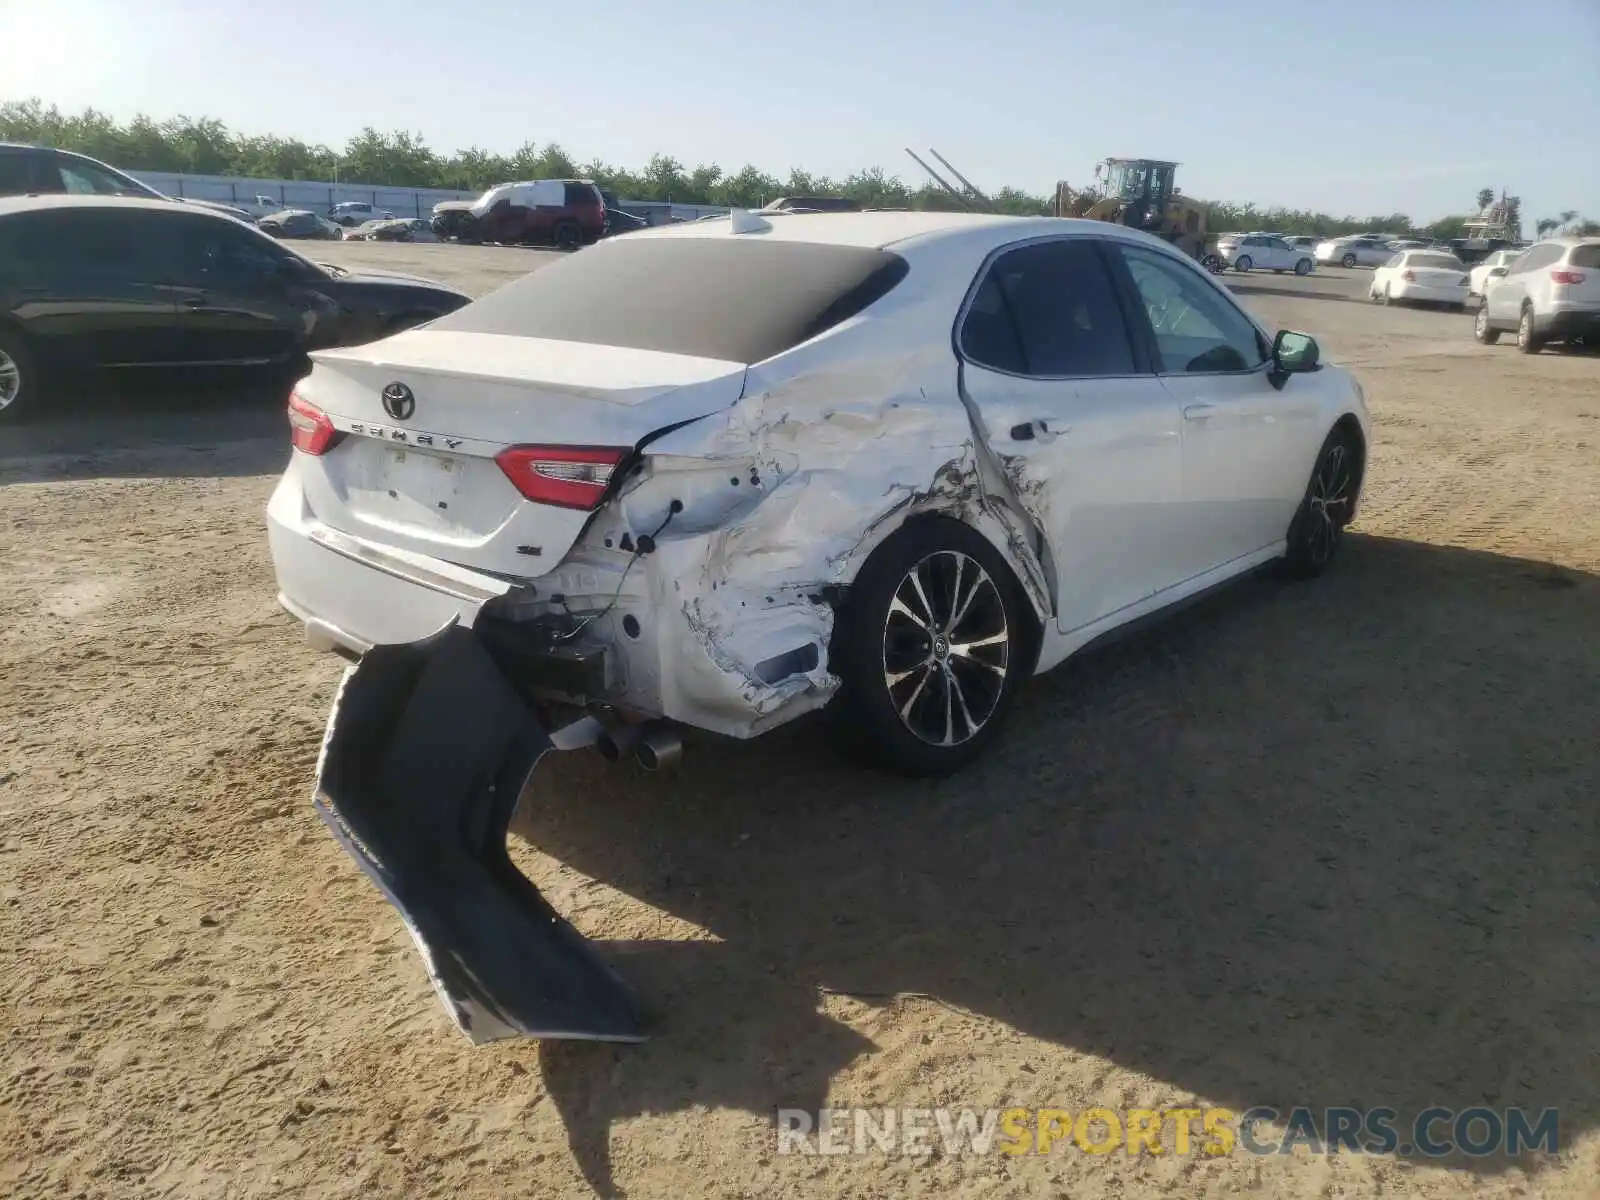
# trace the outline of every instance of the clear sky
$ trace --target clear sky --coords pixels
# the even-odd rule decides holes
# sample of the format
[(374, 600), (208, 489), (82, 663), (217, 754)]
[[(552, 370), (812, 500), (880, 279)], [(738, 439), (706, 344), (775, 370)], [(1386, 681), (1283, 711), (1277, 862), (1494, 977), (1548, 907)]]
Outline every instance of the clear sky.
[(792, 166), (839, 176), (872, 164), (921, 183), (903, 148), (936, 148), (982, 188), (1016, 185), (1046, 193), (1058, 178), (1082, 185), (1106, 155), (1178, 159), (1183, 190), (1208, 198), (1356, 213), (1405, 212), (1423, 221), (1467, 209), (1478, 187), (1504, 185), (1523, 197), (1526, 222), (1570, 208), (1600, 220), (1600, 0), (1546, 0), (1526, 7), (1501, 0), (969, 0), (756, 0), (736, 3), (678, 0), (128, 0), (0, 0), (0, 99), (36, 97), (70, 110), (92, 105), (117, 117), (215, 116), (241, 132), (283, 134), (337, 146), (363, 126), (419, 131), (437, 151), (476, 145), (507, 154), (525, 141), (558, 142), (577, 158), (640, 167), (654, 151), (735, 170), (747, 161), (781, 176)]

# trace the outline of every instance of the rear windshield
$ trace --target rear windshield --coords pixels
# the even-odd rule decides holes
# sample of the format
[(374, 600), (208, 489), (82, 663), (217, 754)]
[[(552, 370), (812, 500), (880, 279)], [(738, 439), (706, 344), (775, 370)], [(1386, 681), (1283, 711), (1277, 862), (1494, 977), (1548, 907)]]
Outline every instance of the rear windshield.
[(564, 257), (431, 324), (430, 329), (533, 337), (665, 352), (742, 363), (759, 362), (794, 347), (859, 312), (889, 292), (906, 274), (909, 266), (898, 255), (871, 248), (734, 238), (644, 238), (622, 239)]
[(1407, 266), (1451, 270), (1465, 270), (1464, 266), (1460, 260), (1450, 255), (1435, 253), (1412, 253), (1407, 260)]
[(1580, 245), (1572, 249), (1568, 259), (1568, 266), (1580, 268), (1600, 268), (1600, 243)]

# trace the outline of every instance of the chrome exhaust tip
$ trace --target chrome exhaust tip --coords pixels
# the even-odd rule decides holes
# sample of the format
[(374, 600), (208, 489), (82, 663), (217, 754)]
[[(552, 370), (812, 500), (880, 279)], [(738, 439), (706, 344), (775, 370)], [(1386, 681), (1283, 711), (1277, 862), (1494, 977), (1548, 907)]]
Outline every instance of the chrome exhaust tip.
[(634, 751), (640, 766), (649, 771), (669, 770), (682, 760), (683, 748), (681, 736), (673, 729), (663, 724), (652, 724), (644, 729), (638, 736)]

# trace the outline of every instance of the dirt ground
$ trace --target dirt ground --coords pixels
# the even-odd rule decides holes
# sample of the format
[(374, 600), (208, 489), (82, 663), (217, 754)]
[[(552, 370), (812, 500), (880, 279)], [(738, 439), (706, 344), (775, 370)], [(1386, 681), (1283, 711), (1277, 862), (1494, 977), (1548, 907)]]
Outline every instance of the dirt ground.
[[(556, 1197), (1217, 1196), (1595, 1197), (1600, 1184), (1600, 357), (1476, 346), (1466, 316), (1368, 307), (1360, 271), (1307, 278), (1247, 277), (1235, 288), (1272, 322), (1309, 330), (1362, 377), (1377, 423), (1366, 502), (1345, 557), (1323, 581), (1295, 586), (1253, 580), (1135, 640), (1087, 655), (1033, 684), (1019, 718), (986, 760), (953, 781), (913, 784), (860, 773), (832, 757), (813, 721), (745, 745), (694, 738), (682, 773), (660, 778), (577, 754), (546, 762), (524, 807), (519, 861), (659, 1015), (654, 1040), (635, 1048), (520, 1042), (475, 1049), (447, 1023), (397, 916), (324, 832), (308, 801), (324, 717), (343, 662), (311, 651), (275, 604), (262, 509), (287, 452), (281, 413), (265, 399), (124, 395), (0, 438), (0, 1194), (20, 1196)], [(1559, 1107), (1561, 1153), (1520, 1159), (1085, 1154), (1066, 1141), (1046, 1155), (777, 1155), (776, 1108), (1345, 1106)], [(320, 256), (451, 278), (479, 291), (543, 259), (532, 251), (383, 246), (330, 246)]]

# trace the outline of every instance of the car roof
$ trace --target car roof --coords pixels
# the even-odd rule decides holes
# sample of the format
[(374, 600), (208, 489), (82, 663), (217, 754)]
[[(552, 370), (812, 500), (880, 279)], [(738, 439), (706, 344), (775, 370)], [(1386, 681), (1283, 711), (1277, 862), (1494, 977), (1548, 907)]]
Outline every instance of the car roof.
[[(176, 199), (159, 199), (140, 197), (73, 194), (52, 194), (0, 197), (0, 216), (28, 210), (78, 208), (87, 209), (102, 208), (143, 209), (168, 212), (181, 203)], [(219, 211), (191, 204), (183, 206), (183, 210), (219, 220), (235, 221), (235, 219)]]
[(874, 211), (835, 213), (752, 212), (748, 214), (771, 227), (761, 232), (734, 233), (732, 220), (726, 217), (659, 226), (629, 234), (629, 240), (660, 238), (743, 238), (881, 249), (915, 240), (920, 242), (969, 240), (975, 243), (998, 243), (1026, 236), (1079, 232), (1141, 240), (1149, 238), (1123, 226), (1093, 220), (923, 211)]

